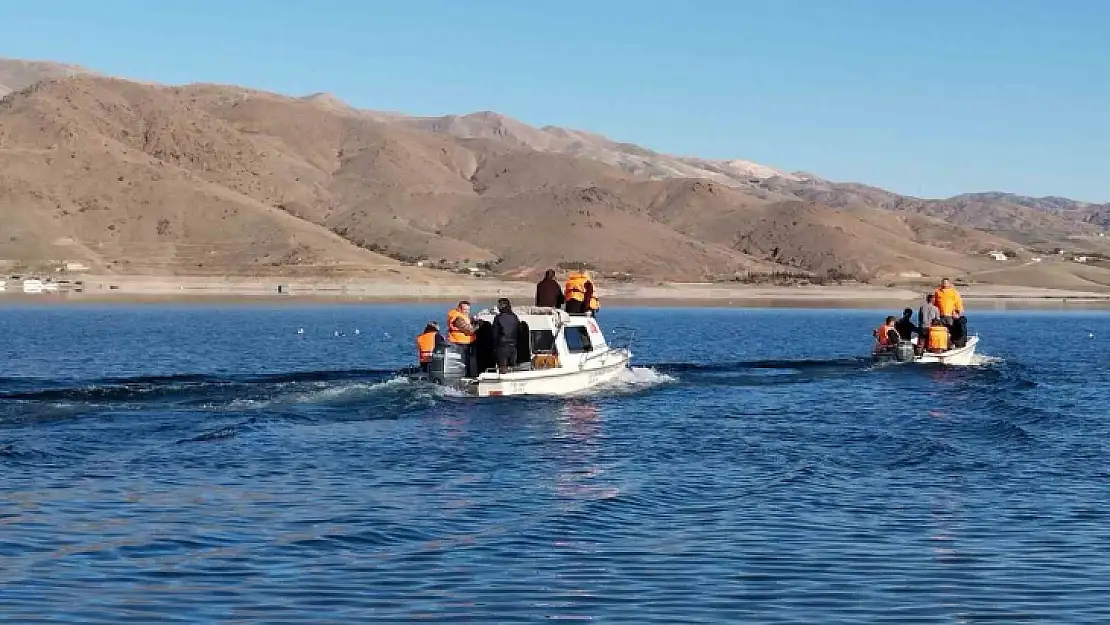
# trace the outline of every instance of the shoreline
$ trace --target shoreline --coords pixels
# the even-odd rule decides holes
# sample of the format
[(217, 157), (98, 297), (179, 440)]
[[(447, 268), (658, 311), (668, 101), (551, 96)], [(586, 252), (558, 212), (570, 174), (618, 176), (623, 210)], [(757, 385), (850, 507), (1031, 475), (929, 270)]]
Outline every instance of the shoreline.
[[(437, 284), (354, 280), (334, 280), (129, 276), (82, 276), (83, 291), (64, 290), (56, 292), (24, 293), (9, 281), (7, 290), (0, 292), (0, 307), (10, 303), (57, 305), (88, 304), (301, 305), (434, 304), (451, 305), (461, 299), (470, 299), (478, 307), (490, 305), (502, 296), (521, 304), (532, 303), (534, 282), (467, 279)], [(819, 308), (885, 309), (917, 308), (925, 289), (861, 285), (811, 286), (744, 286), (701, 283), (639, 284), (598, 282), (603, 316), (607, 308), (646, 307), (661, 308), (684, 307), (711, 308)], [(1110, 309), (1110, 293), (991, 285), (961, 287), (960, 293), (971, 309), (989, 310), (1056, 309)]]

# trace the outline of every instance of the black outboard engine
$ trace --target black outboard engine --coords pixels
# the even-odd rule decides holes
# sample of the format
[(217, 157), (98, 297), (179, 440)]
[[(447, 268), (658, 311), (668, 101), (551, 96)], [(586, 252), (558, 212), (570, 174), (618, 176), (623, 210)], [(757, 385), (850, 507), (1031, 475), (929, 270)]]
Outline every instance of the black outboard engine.
[(894, 355), (896, 361), (903, 362), (911, 362), (915, 357), (915, 352), (914, 345), (910, 342), (902, 341), (897, 344), (894, 349)]
[(437, 345), (433, 351), (428, 376), (434, 382), (450, 386), (458, 382), (465, 376), (466, 368), (464, 357), (464, 348), (451, 343), (446, 342)]

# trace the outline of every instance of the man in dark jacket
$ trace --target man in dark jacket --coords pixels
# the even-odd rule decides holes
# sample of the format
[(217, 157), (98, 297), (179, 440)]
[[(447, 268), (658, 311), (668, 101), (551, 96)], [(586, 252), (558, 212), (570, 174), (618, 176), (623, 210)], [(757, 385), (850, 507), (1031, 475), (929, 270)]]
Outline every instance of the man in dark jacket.
[(562, 288), (555, 279), (556, 272), (550, 269), (546, 271), (544, 279), (537, 284), (536, 290), (535, 305), (541, 307), (561, 308), (564, 304), (565, 298)]
[(912, 321), (913, 312), (911, 308), (905, 308), (903, 312), (902, 318), (897, 321), (894, 325), (895, 329), (899, 335), (899, 338), (903, 341), (910, 341), (913, 334), (917, 333), (919, 327)]
[(519, 319), (512, 310), (508, 298), (500, 298), (498, 302), (498, 312), (493, 321), (494, 342), (498, 369), (500, 373), (505, 373), (511, 367), (515, 367), (517, 363), (517, 337), (519, 329)]

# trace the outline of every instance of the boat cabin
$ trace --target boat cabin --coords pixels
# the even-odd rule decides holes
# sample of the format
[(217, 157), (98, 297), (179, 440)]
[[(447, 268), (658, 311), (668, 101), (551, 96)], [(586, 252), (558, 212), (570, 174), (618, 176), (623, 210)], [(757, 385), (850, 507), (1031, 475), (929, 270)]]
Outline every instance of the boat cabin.
[[(563, 369), (581, 369), (591, 356), (609, 351), (609, 346), (595, 319), (585, 314), (570, 314), (561, 309), (546, 307), (523, 306), (513, 309), (520, 322), (517, 340), (517, 364), (508, 371), (507, 375)], [(502, 376), (497, 371), (496, 350), (493, 323), (497, 310), (485, 309), (476, 313), (475, 339), (470, 351), (470, 363), (463, 362), (463, 349), (449, 343), (438, 346), (433, 353), (429, 375), (434, 381), (446, 383), (461, 379), (475, 379), (491, 376)]]
[[(522, 371), (557, 368), (564, 366), (577, 366), (590, 354), (606, 350), (608, 345), (594, 317), (583, 314), (571, 314), (561, 309), (546, 307), (522, 306), (512, 309), (521, 322), (521, 332), (517, 339), (518, 353), (516, 371)], [(496, 370), (496, 358), (491, 325), (498, 312), (494, 309), (485, 309), (474, 315), (479, 321), (474, 351), (477, 362), (476, 374)]]

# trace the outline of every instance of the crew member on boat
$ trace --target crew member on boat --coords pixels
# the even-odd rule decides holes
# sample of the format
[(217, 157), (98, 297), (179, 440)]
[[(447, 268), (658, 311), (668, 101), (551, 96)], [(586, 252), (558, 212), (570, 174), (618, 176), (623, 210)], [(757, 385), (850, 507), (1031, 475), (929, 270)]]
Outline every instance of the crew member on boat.
[(967, 321), (961, 296), (952, 285), (950, 280), (945, 278), (934, 294), (934, 303), (940, 312), (940, 319), (949, 330), (950, 336), (950, 344), (955, 347), (961, 347), (966, 344), (967, 334)]
[(519, 319), (512, 310), (510, 301), (506, 298), (500, 298), (497, 303), (498, 313), (494, 318), (493, 325), (494, 342), (496, 353), (496, 359), (499, 373), (504, 374), (511, 368), (517, 365), (518, 352), (517, 337), (520, 327)]
[(474, 327), (475, 319), (470, 316), (470, 302), (462, 299), (456, 307), (447, 312), (447, 340), (460, 348), (462, 358), (466, 368), (466, 377), (472, 377), (472, 349), (476, 334)]
[(887, 316), (883, 325), (873, 331), (873, 336), (875, 336), (878, 342), (877, 347), (879, 349), (892, 347), (899, 342), (899, 334), (895, 327), (896, 318), (893, 316)]
[(548, 269), (545, 273), (544, 279), (537, 283), (535, 299), (535, 306), (540, 307), (561, 308), (566, 300), (563, 291), (556, 280), (556, 272), (552, 269)]
[(925, 300), (918, 312), (918, 340), (916, 348), (917, 352), (921, 353), (925, 348), (928, 333), (934, 322), (939, 319), (939, 311), (934, 304), (935, 297), (934, 293), (926, 293)]
[(912, 320), (913, 312), (911, 308), (905, 308), (901, 317), (894, 325), (895, 329), (899, 336), (900, 340), (905, 341), (910, 341), (912, 337), (918, 330), (918, 326), (914, 324)]
[(938, 309), (941, 321), (945, 325), (951, 328), (955, 319), (963, 315), (964, 308), (961, 296), (948, 278), (944, 278), (939, 286), (934, 293), (933, 303)]
[(570, 272), (565, 285), (565, 309), (568, 314), (584, 314), (590, 311), (596, 311), (599, 307), (596, 296), (594, 284), (586, 270), (582, 270)]
[(438, 324), (434, 320), (428, 322), (425, 328), (421, 334), (417, 336), (416, 341), (420, 368), (422, 372), (429, 372), (430, 366), (434, 350), (437, 346), (446, 342), (439, 330)]
[(926, 293), (925, 300), (918, 312), (918, 324), (920, 336), (924, 336), (932, 325), (934, 320), (940, 318), (940, 313), (937, 307), (934, 303), (935, 297), (934, 293)]

